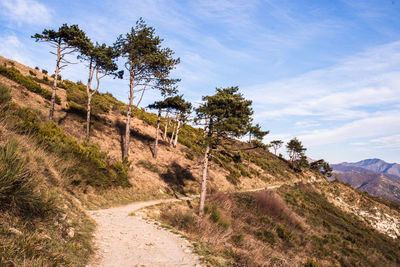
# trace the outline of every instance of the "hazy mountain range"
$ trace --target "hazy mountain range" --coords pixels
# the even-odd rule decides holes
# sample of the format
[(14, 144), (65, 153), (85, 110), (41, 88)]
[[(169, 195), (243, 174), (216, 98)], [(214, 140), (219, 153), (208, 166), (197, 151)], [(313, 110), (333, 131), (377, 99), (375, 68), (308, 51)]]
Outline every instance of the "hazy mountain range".
[(331, 166), (334, 171), (333, 179), (336, 178), (344, 182), (348, 183), (355, 188), (361, 190), (368, 192), (369, 194), (381, 197), (400, 203), (400, 164), (394, 163), (388, 163), (379, 159), (368, 159), (353, 163), (345, 162), (338, 164), (332, 164)]

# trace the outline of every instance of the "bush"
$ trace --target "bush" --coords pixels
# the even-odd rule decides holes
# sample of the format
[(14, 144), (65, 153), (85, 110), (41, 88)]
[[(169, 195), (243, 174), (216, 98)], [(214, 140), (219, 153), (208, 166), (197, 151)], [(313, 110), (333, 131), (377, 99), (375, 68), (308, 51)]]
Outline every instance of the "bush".
[(32, 76), (36, 76), (36, 73), (31, 70), (29, 70), (29, 74)]
[(5, 104), (7, 103), (11, 100), (11, 96), (9, 88), (6, 85), (0, 84), (0, 104)]
[(194, 160), (194, 156), (193, 153), (189, 152), (190, 153), (186, 153), (185, 157), (190, 160)]
[(35, 66), (35, 70), (39, 70), (39, 67), (37, 66)]
[[(52, 95), (52, 92), (43, 88), (36, 82), (30, 77), (26, 77), (20, 73), (21, 72), (14, 68), (9, 68), (2, 66), (0, 66), (0, 75), (2, 75), (10, 79), (23, 86), (28, 90), (39, 95), (48, 100), (50, 100)], [(56, 102), (57, 104), (61, 104), (61, 100), (57, 95), (56, 97)]]
[(41, 181), (35, 179), (34, 174), (27, 169), (28, 161), (21, 158), (17, 153), (18, 145), (16, 141), (11, 140), (5, 145), (0, 147), (0, 210), (5, 211), (16, 212), (25, 217), (44, 217), (56, 212), (57, 211), (54, 198), (48, 195), (47, 189), (41, 186)]
[(258, 237), (261, 241), (269, 243), (270, 245), (274, 245), (276, 242), (276, 234), (270, 231), (266, 230), (260, 230), (262, 231), (257, 231), (256, 233), (257, 239)]
[(43, 82), (48, 83), (49, 81), (49, 80), (47, 76), (43, 76), (43, 79), (42, 77)]
[(230, 226), (230, 221), (223, 217), (221, 213), (216, 205), (213, 205), (211, 209), (210, 219), (215, 223), (216, 223), (225, 229), (228, 229)]
[(307, 267), (319, 267), (319, 264), (313, 260), (312, 259), (308, 259), (304, 266)]
[(44, 69), (42, 69), (42, 73), (46, 75), (48, 74), (48, 71)]

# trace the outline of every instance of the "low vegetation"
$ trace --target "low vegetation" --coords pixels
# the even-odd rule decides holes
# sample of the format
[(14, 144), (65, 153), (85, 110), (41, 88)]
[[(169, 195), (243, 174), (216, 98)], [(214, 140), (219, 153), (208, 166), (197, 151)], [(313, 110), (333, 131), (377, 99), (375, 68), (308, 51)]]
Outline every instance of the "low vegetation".
[[(0, 65), (0, 75), (2, 75), (15, 82), (23, 86), (28, 90), (39, 95), (48, 100), (52, 99), (51, 98), (51, 91), (48, 90), (41, 87), (34, 79), (34, 78), (28, 76), (24, 76), (20, 71), (13, 67), (9, 67), (2, 65)], [(61, 104), (61, 99), (58, 97), (56, 97), (56, 102), (57, 104)]]
[(153, 218), (157, 219), (181, 232), (194, 242), (195, 250), (204, 256), (205, 263), (210, 266), (226, 266), (237, 265), (242, 266), (287, 265), (322, 266), (329, 265), (352, 266), (394, 266), (400, 264), (400, 242), (376, 231), (353, 215), (343, 211), (332, 204), (311, 185), (300, 184), (295, 186), (282, 186), (277, 193), (269, 191), (229, 194), (218, 192), (212, 192), (205, 208), (205, 215), (202, 219), (196, 215), (197, 202), (189, 204), (164, 204), (159, 207), (162, 213), (150, 213)]

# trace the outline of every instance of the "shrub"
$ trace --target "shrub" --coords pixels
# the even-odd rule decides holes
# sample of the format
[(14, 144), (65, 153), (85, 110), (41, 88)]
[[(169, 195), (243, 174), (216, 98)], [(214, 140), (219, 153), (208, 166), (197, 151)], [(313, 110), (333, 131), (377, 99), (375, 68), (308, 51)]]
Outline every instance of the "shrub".
[(210, 219), (215, 223), (216, 223), (225, 229), (228, 229), (230, 226), (230, 221), (226, 218), (224, 218), (216, 205), (213, 205), (211, 209)]
[[(13, 68), (9, 68), (2, 66), (0, 66), (0, 74), (10, 79), (23, 86), (28, 90), (39, 95), (48, 100), (50, 100), (52, 95), (51, 91), (41, 88), (41, 86), (30, 77), (26, 77), (20, 73), (17, 69)], [(61, 104), (61, 100), (57, 95), (56, 97), (56, 102), (57, 104)]]
[[(262, 192), (257, 192), (253, 194), (256, 206), (259, 210), (265, 214), (267, 214), (272, 217), (278, 219), (283, 220), (293, 227), (300, 227), (301, 229), (301, 224), (295, 213), (290, 210), (287, 206), (285, 202), (277, 195), (271, 192), (266, 191)], [(279, 231), (278, 234), (279, 236)]]
[(270, 245), (274, 245), (276, 242), (276, 234), (270, 231), (266, 230), (259, 230), (261, 231), (257, 231), (256, 233), (257, 239), (258, 237), (261, 241), (269, 243)]
[(190, 160), (194, 160), (194, 156), (193, 153), (189, 152), (190, 153), (186, 153), (185, 157)]
[(42, 80), (46, 83), (50, 82), (49, 81), (48, 77), (47, 76), (43, 76)]
[(11, 96), (9, 88), (6, 85), (0, 84), (0, 104), (5, 104), (7, 103), (11, 100)]
[(313, 260), (312, 259), (308, 259), (304, 266), (307, 267), (319, 267), (319, 264)]
[(31, 70), (29, 70), (29, 74), (32, 76), (36, 76), (36, 73)]
[(28, 161), (21, 158), (17, 153), (18, 145), (17, 141), (9, 140), (4, 146), (0, 146), (0, 210), (5, 211), (17, 212), (21, 215), (27, 217), (44, 217), (56, 212), (57, 211), (54, 197), (48, 195), (47, 189), (41, 186), (41, 181), (37, 180), (27, 167)]
[(46, 75), (48, 74), (48, 71), (44, 69), (42, 69), (42, 73)]
[(39, 70), (39, 67), (37, 66), (35, 66), (35, 70)]

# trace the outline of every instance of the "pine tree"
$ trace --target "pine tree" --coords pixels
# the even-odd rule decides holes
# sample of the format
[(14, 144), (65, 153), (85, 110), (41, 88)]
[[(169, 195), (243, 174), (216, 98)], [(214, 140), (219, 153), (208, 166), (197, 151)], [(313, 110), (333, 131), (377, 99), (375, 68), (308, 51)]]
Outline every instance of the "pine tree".
[(296, 161), (299, 160), (306, 150), (306, 148), (304, 148), (302, 144), (297, 138), (293, 138), (288, 142), (286, 146), (289, 156), (290, 160), (292, 164)]
[(202, 97), (204, 103), (196, 109), (196, 121), (200, 122), (206, 119), (207, 125), (205, 125), (207, 132), (204, 138), (205, 151), (203, 165), (203, 174), (201, 187), (199, 211), (201, 217), (204, 213), (204, 206), (206, 195), (206, 187), (208, 175), (208, 164), (211, 152), (223, 139), (230, 138), (237, 138), (246, 134), (251, 121), (251, 116), (253, 113), (251, 106), (251, 101), (244, 99), (243, 95), (238, 92), (238, 87), (230, 87), (228, 88), (217, 88), (215, 95)]
[(274, 140), (270, 142), (270, 143), (274, 150), (274, 154), (276, 155), (277, 150), (283, 145), (283, 141), (281, 140)]
[(54, 109), (56, 98), (57, 82), (61, 69), (71, 63), (64, 57), (84, 48), (89, 43), (89, 39), (87, 38), (85, 33), (76, 25), (67, 26), (69, 25), (64, 24), (57, 30), (49, 30), (47, 29), (43, 30), (42, 34), (37, 33), (31, 37), (38, 41), (47, 42), (57, 51), (55, 52), (51, 51), (52, 54), (56, 55), (56, 67), (54, 77), (54, 81), (52, 91), (51, 103), (50, 107), (49, 118), (50, 120), (54, 120)]
[[(117, 51), (114, 47), (108, 46), (105, 44), (99, 45), (97, 42), (95, 46), (90, 41), (89, 44), (82, 49), (79, 58), (84, 61), (88, 62), (89, 73), (88, 77), (88, 81), (86, 86), (87, 98), (87, 111), (86, 134), (86, 140), (89, 141), (90, 136), (91, 114), (91, 103), (93, 95), (98, 92), (100, 84), (101, 79), (108, 75), (112, 75), (116, 77), (122, 78), (123, 71), (117, 72), (118, 67), (115, 61), (119, 56)], [(96, 87), (92, 90), (92, 82), (95, 77), (96, 81)]]
[(126, 59), (125, 66), (129, 74), (129, 98), (126, 123), (125, 140), (124, 144), (123, 157), (125, 160), (129, 155), (130, 131), (130, 123), (133, 100), (136, 92), (141, 92), (148, 89), (157, 89), (163, 92), (172, 91), (176, 90), (175, 84), (180, 80), (169, 78), (170, 73), (179, 62), (179, 58), (174, 60), (172, 50), (168, 48), (162, 48), (161, 44), (163, 40), (156, 36), (153, 28), (147, 26), (143, 20), (139, 19), (131, 31), (124, 36), (119, 37), (116, 44), (122, 57)]

